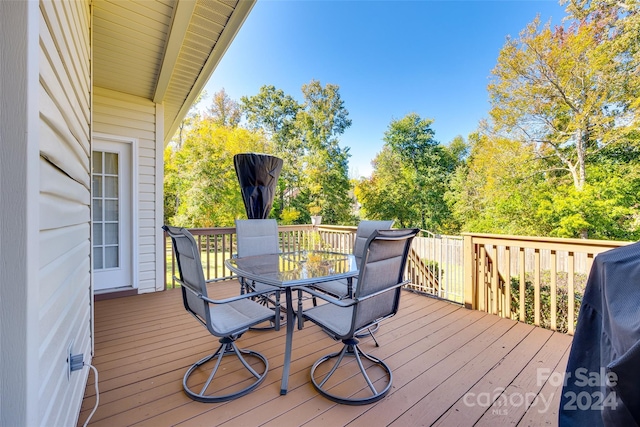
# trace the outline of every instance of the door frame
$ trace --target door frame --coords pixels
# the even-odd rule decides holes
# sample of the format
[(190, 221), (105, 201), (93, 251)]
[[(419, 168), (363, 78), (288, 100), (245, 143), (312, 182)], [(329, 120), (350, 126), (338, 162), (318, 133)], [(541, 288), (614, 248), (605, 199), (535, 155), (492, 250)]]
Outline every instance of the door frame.
[[(139, 271), (138, 260), (138, 230), (139, 226), (138, 203), (139, 194), (138, 187), (138, 139), (134, 138), (94, 132), (92, 135), (91, 154), (90, 166), (92, 165), (93, 157), (94, 144), (97, 140), (104, 142), (122, 143), (130, 145), (131, 163), (131, 180), (130, 184), (131, 196), (131, 230), (129, 230), (131, 238), (131, 277), (132, 283), (130, 288), (124, 288), (121, 290), (134, 289), (138, 289), (138, 275)], [(91, 233), (91, 275), (92, 295), (95, 295), (95, 291), (93, 261), (93, 237)], [(93, 229), (93, 212), (91, 212), (91, 229)], [(109, 289), (99, 291), (101, 292), (109, 293)]]

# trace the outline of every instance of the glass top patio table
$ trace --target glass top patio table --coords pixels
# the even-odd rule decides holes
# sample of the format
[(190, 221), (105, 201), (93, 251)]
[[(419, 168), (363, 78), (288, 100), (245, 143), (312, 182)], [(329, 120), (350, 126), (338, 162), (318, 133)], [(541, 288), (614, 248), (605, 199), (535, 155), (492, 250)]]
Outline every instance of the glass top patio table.
[(294, 252), (254, 256), (230, 259), (226, 261), (227, 267), (232, 271), (242, 277), (282, 288), (307, 285), (324, 281), (347, 279), (357, 276), (358, 272), (355, 256), (348, 254), (320, 251), (300, 251)]
[(226, 259), (225, 264), (229, 269), (240, 277), (279, 287), (285, 291), (287, 316), (285, 349), (281, 387), (281, 396), (287, 393), (294, 325), (294, 315), (292, 299), (292, 288), (328, 281), (346, 279), (350, 288), (352, 279), (358, 275), (358, 270), (355, 255), (321, 251), (299, 251), (275, 254), (251, 256)]

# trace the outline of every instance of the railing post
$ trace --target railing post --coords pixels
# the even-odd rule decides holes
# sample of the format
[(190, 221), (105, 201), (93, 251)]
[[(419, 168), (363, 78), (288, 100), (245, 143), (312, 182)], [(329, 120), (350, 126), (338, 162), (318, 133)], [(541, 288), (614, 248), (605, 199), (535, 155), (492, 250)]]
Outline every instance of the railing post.
[(477, 309), (476, 296), (477, 289), (474, 283), (474, 268), (475, 256), (473, 248), (472, 236), (468, 235), (463, 235), (463, 246), (464, 280), (464, 304), (467, 309)]

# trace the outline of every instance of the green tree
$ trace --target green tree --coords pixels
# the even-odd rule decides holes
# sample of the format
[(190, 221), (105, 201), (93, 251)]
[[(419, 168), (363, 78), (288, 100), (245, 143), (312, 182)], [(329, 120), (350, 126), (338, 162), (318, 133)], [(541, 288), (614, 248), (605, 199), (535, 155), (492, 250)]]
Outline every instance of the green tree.
[[(272, 141), (275, 155), (283, 159), (283, 168), (279, 179), (274, 210), (281, 214), (286, 207), (286, 195), (295, 194), (300, 188), (303, 169), (302, 164), (304, 149), (296, 124), (296, 117), (302, 106), (297, 103), (290, 95), (286, 95), (281, 89), (277, 89), (272, 85), (266, 85), (261, 87), (258, 94), (253, 96), (245, 96), (241, 97), (241, 103), (249, 128), (255, 131), (261, 131), (265, 133), (266, 137)], [(296, 221), (298, 217), (292, 219), (288, 217), (287, 221)]]
[(296, 116), (296, 126), (300, 132), (306, 153), (304, 157), (306, 177), (303, 197), (307, 197), (310, 205), (320, 206), (324, 222), (337, 224), (353, 223), (352, 210), (353, 199), (350, 195), (350, 183), (348, 175), (348, 167), (349, 149), (340, 147), (338, 137), (351, 125), (351, 121), (348, 117), (348, 112), (340, 95), (338, 86), (333, 84), (327, 84), (323, 87), (319, 81), (313, 80), (309, 83), (302, 86), (304, 101), (302, 108)]
[(361, 211), (362, 217), (374, 220), (381, 220), (394, 219), (398, 227), (407, 227), (417, 224), (420, 217), (419, 211), (415, 209), (412, 198), (408, 196), (407, 188), (411, 185), (410, 178), (404, 171), (403, 164), (399, 154), (393, 151), (388, 145), (384, 145), (381, 151), (372, 162), (374, 169), (370, 178), (362, 178), (355, 187), (355, 193), (362, 206)]
[(215, 93), (213, 97), (211, 106), (207, 110), (211, 121), (216, 125), (220, 127), (236, 127), (240, 122), (242, 116), (242, 112), (238, 103), (230, 98), (227, 94), (224, 88)]
[(300, 214), (293, 220), (289, 215), (287, 221), (310, 222), (310, 207), (318, 206), (326, 223), (352, 223), (350, 187), (348, 176), (348, 166), (349, 150), (339, 146), (339, 137), (351, 124), (337, 85), (329, 84), (323, 86), (317, 81), (313, 80), (309, 83), (302, 86), (303, 103), (299, 104), (294, 98), (273, 86), (263, 86), (258, 94), (254, 96), (240, 98), (251, 130), (260, 130), (272, 141), (276, 155), (283, 159), (284, 164), (279, 185), (279, 196), (278, 211), (282, 214), (285, 209), (294, 210)]
[[(598, 182), (599, 176), (589, 177), (590, 171), (594, 171), (600, 153), (616, 145), (627, 143), (637, 143), (637, 130), (640, 123), (640, 78), (638, 56), (638, 31), (630, 35), (625, 31), (638, 28), (637, 1), (630, 1), (618, 3), (604, 1), (572, 2), (567, 7), (571, 14), (569, 24), (564, 27), (541, 26), (538, 18), (526, 27), (518, 39), (508, 39), (500, 53), (489, 89), (492, 106), (493, 131), (519, 143), (523, 152), (532, 153), (537, 163), (532, 169), (544, 175), (546, 186), (552, 192), (572, 185), (573, 191), (564, 191), (565, 195), (575, 201), (588, 199), (591, 190), (602, 187)], [(562, 229), (586, 238), (593, 220), (586, 217), (586, 212), (573, 212), (565, 211), (572, 219), (555, 219), (572, 225)], [(541, 215), (550, 220), (549, 215)]]
[(384, 135), (384, 141), (391, 149), (399, 155), (403, 163), (403, 169), (408, 185), (406, 191), (410, 192), (414, 205), (419, 211), (419, 226), (424, 229), (440, 231), (441, 226), (449, 215), (449, 210), (443, 199), (450, 175), (454, 171), (455, 163), (451, 155), (435, 138), (435, 133), (431, 127), (433, 120), (429, 119), (424, 119), (415, 113), (411, 113), (401, 119), (392, 121)]
[(371, 178), (360, 181), (356, 192), (366, 215), (372, 218), (394, 218), (403, 227), (416, 226), (437, 232), (454, 231), (459, 227), (451, 218), (448, 206), (443, 198), (456, 165), (466, 156), (466, 145), (461, 137), (451, 142), (450, 147), (444, 147), (435, 140), (435, 134), (431, 126), (432, 120), (422, 118), (414, 112), (401, 119), (392, 121), (384, 135), (385, 145), (374, 161), (374, 169)]
[[(198, 122), (188, 134), (182, 146), (178, 149), (168, 149), (165, 153), (165, 214), (167, 222), (187, 227), (209, 227), (232, 226), (235, 219), (246, 215), (233, 164), (233, 156), (238, 153), (250, 151), (269, 152), (271, 147), (262, 135), (242, 128), (221, 127), (208, 118)], [(174, 203), (176, 194), (180, 195), (176, 207)]]
[[(581, 191), (577, 191), (572, 185), (559, 185), (545, 191), (537, 192), (537, 201), (536, 220), (542, 224), (549, 224), (546, 234), (561, 237), (574, 237), (586, 229), (590, 238), (614, 240), (640, 240), (640, 213), (638, 209), (640, 198), (640, 157), (637, 149), (627, 146), (623, 155), (618, 149), (613, 153), (601, 153), (601, 161), (587, 166), (587, 171), (591, 179), (586, 183)], [(631, 157), (622, 161), (625, 155)]]
[(164, 224), (171, 224), (173, 219), (177, 213), (180, 204), (181, 184), (178, 171), (175, 163), (173, 160), (174, 151), (183, 144), (179, 146), (166, 145), (163, 155), (164, 163), (164, 180), (163, 185), (164, 207)]
[(455, 223), (460, 224), (463, 231), (467, 231), (506, 234), (522, 234), (526, 235), (539, 234), (540, 226), (534, 215), (536, 208), (534, 202), (538, 182), (543, 180), (543, 176), (534, 169), (537, 164), (534, 159), (534, 153), (514, 140), (477, 132), (469, 136), (470, 149), (468, 157), (458, 167), (453, 175), (445, 197)]
[(203, 90), (198, 96), (192, 105), (189, 111), (180, 123), (176, 132), (172, 138), (170, 143), (175, 147), (180, 148), (188, 132), (192, 127), (196, 123), (202, 118), (198, 109), (198, 104), (207, 96), (207, 92)]

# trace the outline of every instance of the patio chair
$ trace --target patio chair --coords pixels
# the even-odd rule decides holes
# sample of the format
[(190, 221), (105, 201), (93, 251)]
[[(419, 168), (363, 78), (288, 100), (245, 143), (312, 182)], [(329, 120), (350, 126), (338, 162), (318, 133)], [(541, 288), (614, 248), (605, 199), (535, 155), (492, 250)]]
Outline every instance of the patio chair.
[[(365, 245), (369, 237), (377, 230), (386, 230), (391, 228), (394, 222), (393, 220), (374, 221), (370, 220), (361, 220), (358, 225), (355, 236), (352, 253), (355, 257), (359, 269), (364, 252)], [(315, 284), (312, 287), (340, 299), (349, 297), (349, 292), (347, 280), (335, 280), (327, 282)], [(357, 279), (353, 279), (352, 288), (355, 289), (357, 285)]]
[[(237, 257), (244, 257), (257, 255), (274, 254), (279, 253), (278, 226), (275, 219), (249, 219), (245, 220), (235, 220), (236, 232)], [(262, 304), (273, 309), (273, 310), (280, 313), (281, 307), (279, 293), (279, 288), (257, 281), (240, 277), (241, 293), (246, 292), (265, 292), (257, 300)], [(267, 327), (257, 327), (251, 328), (258, 330), (279, 329), (279, 326), (285, 322), (278, 315), (277, 324), (273, 324)]]
[[(362, 351), (358, 345), (357, 334), (397, 313), (402, 285), (409, 283), (403, 279), (410, 244), (420, 229), (376, 230), (365, 243), (358, 283), (353, 298), (340, 300), (310, 288), (306, 291), (329, 302), (303, 311), (303, 317), (318, 325), (333, 338), (342, 341), (344, 347), (341, 351), (324, 356), (314, 363), (311, 369), (311, 379), (314, 387), (320, 394), (337, 403), (355, 405), (369, 404), (378, 401), (386, 395), (390, 389), (392, 381), (391, 369), (385, 362)], [(388, 380), (385, 386), (382, 379), (372, 379), (367, 372), (377, 370)], [(357, 363), (343, 363), (345, 356), (354, 357)], [(359, 373), (365, 381), (358, 387), (356, 378)], [(337, 359), (330, 369), (325, 363), (335, 358)], [(356, 365), (360, 369), (354, 376), (352, 371)], [(382, 382), (383, 386), (381, 390), (374, 383)], [(344, 393), (335, 393), (335, 389), (342, 389)], [(335, 376), (334, 382), (329, 380)]]
[[(166, 225), (162, 227), (171, 238), (176, 256), (180, 278), (175, 278), (181, 285), (184, 307), (191, 314), (213, 335), (219, 338), (220, 345), (216, 352), (199, 360), (188, 369), (183, 378), (183, 387), (188, 397), (201, 402), (219, 402), (231, 400), (242, 396), (252, 391), (265, 379), (268, 369), (268, 361), (263, 355), (255, 351), (238, 349), (235, 341), (252, 326), (274, 319), (274, 311), (252, 300), (252, 298), (264, 295), (259, 292), (246, 293), (239, 296), (218, 300), (208, 298), (207, 284), (213, 281), (205, 281), (198, 245), (189, 231), (185, 229)], [(250, 376), (238, 383), (245, 386), (239, 390), (223, 392), (230, 384), (221, 382), (213, 391), (208, 393), (217, 372), (224, 370), (229, 371), (233, 362), (229, 359), (222, 369), (220, 368), (225, 356), (236, 356)], [(214, 365), (206, 381), (203, 365), (212, 360)], [(204, 385), (197, 392), (192, 388), (204, 381)], [(262, 373), (257, 372), (255, 366), (263, 365)]]
[[(359, 269), (361, 264), (365, 246), (368, 238), (377, 230), (385, 230), (389, 229), (393, 226), (394, 220), (363, 220), (359, 222), (355, 235), (352, 253), (355, 257)], [(352, 280), (352, 286), (350, 290), (347, 280), (336, 280), (312, 285), (312, 287), (340, 299), (346, 298), (351, 296), (357, 286), (357, 277)], [(370, 335), (374, 341), (376, 346), (380, 346), (373, 335), (378, 329), (379, 325), (375, 324), (358, 336), (359, 338), (368, 335)], [(312, 299), (314, 305), (317, 305), (317, 301), (314, 296)]]

